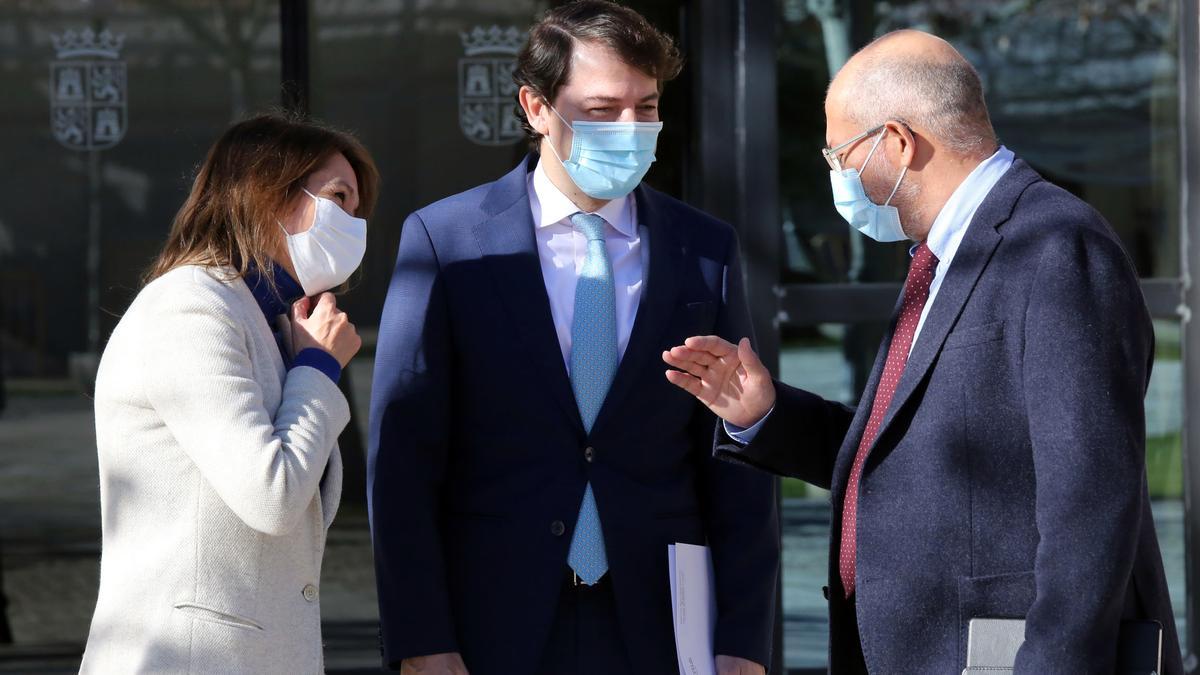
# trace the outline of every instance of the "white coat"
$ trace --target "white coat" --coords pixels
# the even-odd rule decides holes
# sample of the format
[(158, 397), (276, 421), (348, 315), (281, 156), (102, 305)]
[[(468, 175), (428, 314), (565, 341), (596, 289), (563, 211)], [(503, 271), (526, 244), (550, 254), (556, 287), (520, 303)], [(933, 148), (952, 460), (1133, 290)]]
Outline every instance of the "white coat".
[(112, 334), (99, 366), (95, 399), (103, 542), (99, 596), (80, 673), (309, 674), (323, 672), (319, 585), (325, 537), (340, 500), (342, 468), (335, 441), (351, 417), (347, 401), (331, 378), (310, 366), (286, 370), (276, 341), (250, 289), (227, 270), (184, 265), (152, 281), (138, 295)]

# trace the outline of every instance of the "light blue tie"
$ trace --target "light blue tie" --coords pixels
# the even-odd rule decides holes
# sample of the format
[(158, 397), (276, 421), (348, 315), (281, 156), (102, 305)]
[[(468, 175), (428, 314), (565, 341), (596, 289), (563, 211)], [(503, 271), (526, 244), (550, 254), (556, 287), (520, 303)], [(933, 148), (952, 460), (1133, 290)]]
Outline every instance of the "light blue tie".
[[(570, 361), (570, 378), (576, 401), (586, 430), (590, 433), (617, 370), (618, 360), (614, 280), (611, 262), (606, 247), (604, 218), (593, 214), (576, 213), (570, 217), (572, 224), (587, 238), (587, 254), (576, 286)], [(584, 584), (593, 585), (608, 571), (608, 565), (602, 528), (591, 484), (586, 486), (568, 557), (568, 563)]]

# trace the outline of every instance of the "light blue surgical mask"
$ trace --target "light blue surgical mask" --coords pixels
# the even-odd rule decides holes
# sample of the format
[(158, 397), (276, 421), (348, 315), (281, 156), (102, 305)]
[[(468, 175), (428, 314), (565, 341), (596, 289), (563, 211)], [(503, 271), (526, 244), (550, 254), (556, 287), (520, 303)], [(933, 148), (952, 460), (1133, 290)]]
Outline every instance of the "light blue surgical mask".
[(594, 199), (609, 200), (627, 196), (641, 181), (655, 160), (657, 138), (663, 126), (661, 122), (569, 122), (551, 107), (563, 122), (572, 129), (573, 134), (570, 155), (564, 160), (558, 153), (552, 141), (548, 145), (578, 188)]
[[(888, 204), (895, 195), (907, 171), (907, 167), (902, 167), (901, 173), (890, 195), (883, 205), (876, 205), (866, 194), (861, 177), (860, 169), (850, 168), (839, 171), (831, 170), (830, 174), (834, 206), (840, 215), (853, 227), (870, 238), (880, 242), (893, 242), (908, 239), (901, 226), (898, 209)], [(876, 139), (862, 165), (863, 170), (870, 160), (886, 132), (886, 127)]]

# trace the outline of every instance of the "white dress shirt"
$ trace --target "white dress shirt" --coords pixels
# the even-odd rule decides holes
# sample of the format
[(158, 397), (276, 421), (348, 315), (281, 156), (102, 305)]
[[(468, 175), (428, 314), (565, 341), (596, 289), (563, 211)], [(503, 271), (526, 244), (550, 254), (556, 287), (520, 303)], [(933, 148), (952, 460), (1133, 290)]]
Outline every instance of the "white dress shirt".
[[(1013, 164), (1015, 154), (1002, 145), (993, 155), (979, 164), (956, 189), (938, 214), (926, 238), (926, 243), (939, 262), (936, 268), (927, 299), (916, 328), (910, 351), (915, 347), (923, 326), (960, 244), (977, 210), (989, 193)], [(725, 422), (726, 432), (736, 441), (743, 444), (750, 443), (773, 410), (752, 426), (743, 430)], [(910, 255), (914, 254), (917, 244), (910, 251)]]
[[(550, 304), (551, 313), (564, 359), (569, 371), (576, 285), (586, 257), (588, 240), (570, 223), (570, 216), (581, 210), (552, 183), (540, 162), (527, 179), (530, 204), (535, 228), (536, 245)], [(613, 271), (615, 290), (616, 325), (619, 357), (623, 357), (638, 309), (643, 288), (647, 246), (644, 228), (637, 226), (636, 199), (631, 195), (610, 201), (594, 213), (606, 221), (606, 244)]]

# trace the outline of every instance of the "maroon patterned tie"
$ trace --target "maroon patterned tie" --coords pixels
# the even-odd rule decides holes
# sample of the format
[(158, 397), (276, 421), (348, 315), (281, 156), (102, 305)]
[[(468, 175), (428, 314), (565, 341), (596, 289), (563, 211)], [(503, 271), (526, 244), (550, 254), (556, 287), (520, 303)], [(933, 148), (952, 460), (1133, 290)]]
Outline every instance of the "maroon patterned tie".
[(889, 407), (906, 364), (920, 318), (928, 297), (938, 260), (925, 243), (921, 243), (914, 254), (905, 284), (903, 300), (883, 371), (874, 398), (869, 419), (855, 457), (844, 497), (839, 563), (840, 574), (847, 599), (855, 590), (857, 505), (860, 480), (865, 462)]

